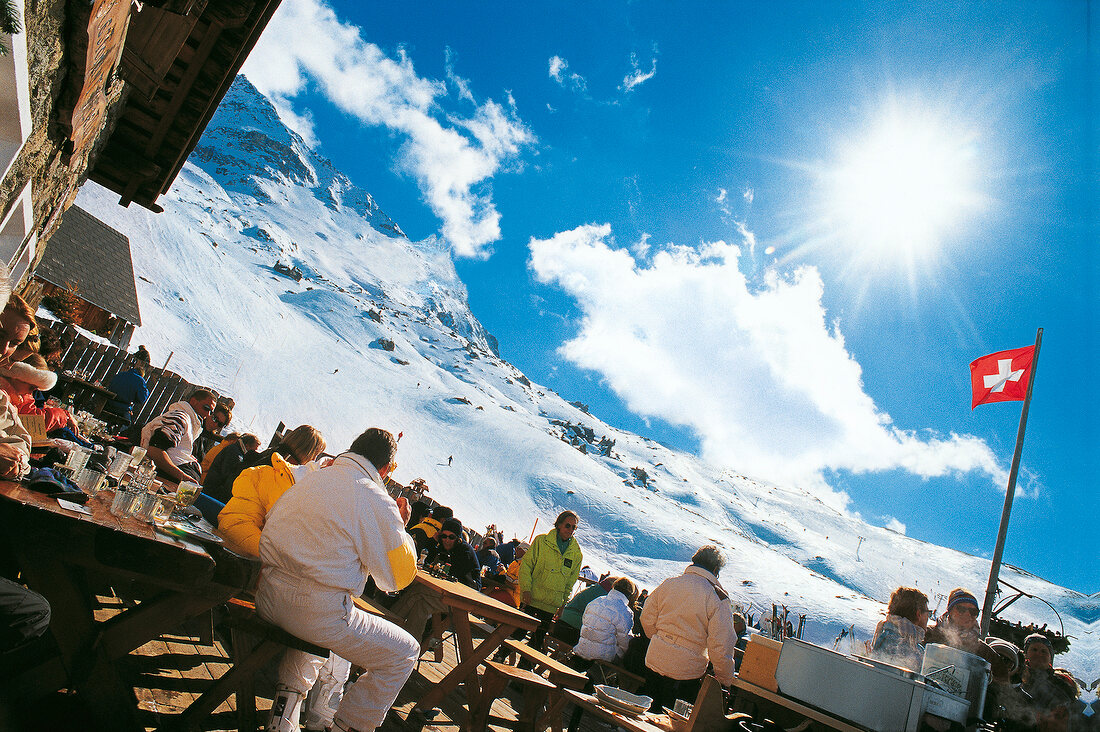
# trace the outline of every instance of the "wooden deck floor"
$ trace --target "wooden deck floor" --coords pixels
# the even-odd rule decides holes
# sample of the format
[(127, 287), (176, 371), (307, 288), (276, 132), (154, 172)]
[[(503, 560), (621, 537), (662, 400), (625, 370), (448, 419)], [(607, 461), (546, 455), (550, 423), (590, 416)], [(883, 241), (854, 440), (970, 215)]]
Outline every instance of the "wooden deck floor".
[[(163, 636), (142, 646), (126, 657), (125, 668), (133, 685), (142, 721), (147, 730), (154, 730), (171, 721), (171, 717), (180, 713), (229, 667), (228, 656), (218, 639), (211, 645), (204, 645), (197, 637), (181, 634)], [(444, 643), (444, 657), (442, 663), (434, 663), (431, 654), (426, 654), (399, 696), (390, 714), (381, 728), (382, 732), (406, 732), (419, 729), (404, 722), (416, 700), (458, 663), (454, 643), (448, 639)], [(441, 713), (422, 729), (428, 732), (457, 732), (468, 716), (462, 686), (441, 703)], [(496, 700), (491, 710), (490, 731), (501, 732), (510, 728), (507, 723), (516, 722), (520, 693), (509, 689), (506, 696)], [(236, 730), (235, 698), (231, 696), (202, 725), (203, 730)], [(260, 719), (265, 720), (275, 682), (275, 665), (257, 683), (258, 692), (257, 705)], [(586, 717), (581, 728), (582, 732), (605, 732), (610, 728)], [(120, 607), (118, 599), (103, 598), (103, 617), (108, 617)]]

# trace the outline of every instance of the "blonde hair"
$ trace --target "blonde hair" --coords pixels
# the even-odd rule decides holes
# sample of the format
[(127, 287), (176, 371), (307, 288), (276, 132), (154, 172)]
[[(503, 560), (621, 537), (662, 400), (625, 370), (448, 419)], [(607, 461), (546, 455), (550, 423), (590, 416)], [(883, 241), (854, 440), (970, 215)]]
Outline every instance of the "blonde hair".
[(313, 460), (325, 450), (326, 443), (320, 431), (310, 425), (302, 425), (285, 434), (279, 443), (278, 447), (289, 452), (291, 457), (300, 464), (304, 464)]

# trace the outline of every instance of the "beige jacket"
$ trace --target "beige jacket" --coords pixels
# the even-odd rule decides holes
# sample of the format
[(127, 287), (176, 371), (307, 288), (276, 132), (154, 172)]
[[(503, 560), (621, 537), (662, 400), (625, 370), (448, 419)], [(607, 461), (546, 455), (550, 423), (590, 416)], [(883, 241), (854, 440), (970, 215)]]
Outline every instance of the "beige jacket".
[[(6, 392), (0, 390), (0, 443), (11, 444), (29, 457), (31, 449), (31, 437), (21, 421), (14, 405)], [(22, 474), (27, 471), (26, 461), (24, 461)]]
[(731, 604), (728, 596), (714, 575), (700, 567), (692, 565), (682, 575), (665, 580), (647, 598), (641, 614), (641, 623), (646, 634), (651, 640), (646, 657), (646, 667), (676, 681), (702, 678), (710, 660), (719, 683), (729, 686), (734, 680), (734, 663), (733, 656), (737, 638), (733, 625)]

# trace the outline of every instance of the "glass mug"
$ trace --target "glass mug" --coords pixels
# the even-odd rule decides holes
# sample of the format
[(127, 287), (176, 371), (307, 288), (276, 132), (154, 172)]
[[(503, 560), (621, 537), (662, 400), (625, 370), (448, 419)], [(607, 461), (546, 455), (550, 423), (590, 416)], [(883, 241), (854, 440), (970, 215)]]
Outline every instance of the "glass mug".
[(115, 494), (110, 509), (112, 514), (119, 517), (124, 517), (130, 514), (134, 500), (138, 494), (134, 492), (120, 488)]
[(178, 484), (176, 492), (176, 501), (181, 508), (189, 507), (195, 503), (198, 495), (202, 489), (199, 484), (191, 481), (184, 481)]

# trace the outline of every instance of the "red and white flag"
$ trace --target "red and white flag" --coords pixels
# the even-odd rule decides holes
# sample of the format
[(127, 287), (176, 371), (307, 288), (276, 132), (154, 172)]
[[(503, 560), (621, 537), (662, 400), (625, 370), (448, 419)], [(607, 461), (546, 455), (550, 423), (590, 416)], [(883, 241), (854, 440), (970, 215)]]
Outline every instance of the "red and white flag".
[(972, 381), (972, 409), (981, 404), (1006, 401), (1022, 401), (1026, 398), (1027, 387), (1031, 377), (1035, 346), (1027, 346), (986, 355), (971, 362), (970, 366)]

